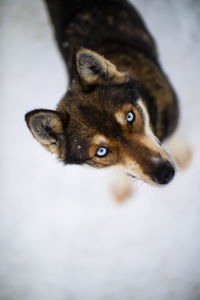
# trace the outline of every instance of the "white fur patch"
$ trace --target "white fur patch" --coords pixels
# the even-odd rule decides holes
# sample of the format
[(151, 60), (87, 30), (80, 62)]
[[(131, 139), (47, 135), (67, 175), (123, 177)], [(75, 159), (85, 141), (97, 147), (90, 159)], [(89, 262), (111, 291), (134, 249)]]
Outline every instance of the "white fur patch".
[(158, 138), (154, 135), (150, 127), (150, 122), (148, 113), (146, 108), (141, 99), (137, 102), (141, 109), (143, 113), (145, 126), (145, 135), (151, 138), (155, 143), (156, 144), (160, 147)]

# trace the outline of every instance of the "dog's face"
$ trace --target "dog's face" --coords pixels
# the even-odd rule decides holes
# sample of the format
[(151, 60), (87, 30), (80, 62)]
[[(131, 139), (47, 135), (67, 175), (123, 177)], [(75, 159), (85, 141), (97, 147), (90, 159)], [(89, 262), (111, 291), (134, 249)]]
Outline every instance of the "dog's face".
[(139, 178), (145, 182), (153, 184), (166, 184), (174, 177), (174, 169), (172, 160), (168, 153), (163, 149), (159, 141), (154, 134), (151, 128), (149, 115), (144, 103), (136, 88), (134, 81), (126, 74), (118, 71), (114, 65), (96, 53), (85, 49), (77, 51), (75, 66), (78, 76), (74, 81), (66, 94), (60, 102), (57, 111), (45, 110), (36, 110), (29, 112), (26, 116), (27, 124), (33, 135), (41, 144), (44, 148), (56, 154), (60, 159), (66, 163), (85, 164), (99, 168), (114, 166), (119, 166), (123, 168), (127, 174)]

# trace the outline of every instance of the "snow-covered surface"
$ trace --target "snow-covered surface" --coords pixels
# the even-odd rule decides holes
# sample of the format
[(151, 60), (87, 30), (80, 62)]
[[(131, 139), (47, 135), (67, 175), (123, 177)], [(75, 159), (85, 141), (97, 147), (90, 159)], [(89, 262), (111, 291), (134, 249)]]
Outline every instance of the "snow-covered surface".
[(54, 108), (65, 91), (67, 82), (64, 65), (54, 42), (44, 5), (38, 0), (1, 0), (0, 14), (1, 104), (0, 133), (1, 137), (0, 212), (0, 300), (154, 300), (200, 300), (200, 198), (199, 194), (200, 176), (200, 122), (199, 118), (200, 72), (200, 18), (200, 2), (196, 0), (134, 0), (136, 6), (141, 12), (158, 43), (162, 64), (174, 85), (180, 98), (182, 111), (182, 130), (189, 139), (194, 149), (194, 157), (192, 165), (186, 172), (177, 175), (173, 182), (165, 188), (156, 189), (140, 183), (135, 197), (120, 205), (113, 201), (108, 191), (109, 172), (88, 169), (60, 164), (33, 139), (24, 122), (24, 113), (35, 108)]

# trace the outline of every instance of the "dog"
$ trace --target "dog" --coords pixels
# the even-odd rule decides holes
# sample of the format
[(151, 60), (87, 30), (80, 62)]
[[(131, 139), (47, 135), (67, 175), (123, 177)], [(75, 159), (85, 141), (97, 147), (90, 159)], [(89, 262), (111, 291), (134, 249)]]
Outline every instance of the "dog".
[(53, 153), (65, 164), (72, 164), (87, 165), (97, 168), (106, 168), (112, 166), (120, 167), (127, 175), (141, 180), (152, 185), (161, 186), (168, 184), (174, 177), (176, 169), (174, 158), (169, 154), (163, 146), (163, 142), (172, 135), (177, 127), (179, 116), (179, 108), (176, 94), (169, 80), (163, 71), (158, 59), (157, 49), (154, 40), (141, 17), (134, 7), (127, 0), (76, 0), (72, 1), (62, 0), (45, 0), (53, 24), (58, 45), (68, 69), (70, 80), (69, 86), (66, 93), (58, 104), (56, 110), (42, 109), (36, 109), (27, 113), (25, 117), (28, 127), (36, 140), (47, 150)]

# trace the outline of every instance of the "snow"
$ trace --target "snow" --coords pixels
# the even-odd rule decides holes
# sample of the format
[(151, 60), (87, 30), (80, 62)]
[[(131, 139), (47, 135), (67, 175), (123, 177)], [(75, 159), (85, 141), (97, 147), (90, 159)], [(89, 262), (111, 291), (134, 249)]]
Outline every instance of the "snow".
[(38, 0), (25, 0), (7, 1), (1, 1), (0, 20), (1, 97), (0, 137), (1, 141), (0, 208), (0, 300), (7, 300), (122, 300), (200, 300), (200, 205), (199, 188), (200, 164), (199, 79), (200, 43), (199, 28), (200, 2), (195, 0), (159, 1), (134, 0), (135, 5), (143, 15), (150, 30), (156, 38), (163, 66), (177, 90), (181, 103), (182, 114), (181, 121), (181, 130), (190, 142), (194, 150), (193, 162), (188, 170), (178, 174), (169, 186), (159, 189), (137, 182), (137, 190), (132, 198), (121, 204), (114, 202), (109, 192), (110, 171), (102, 171), (76, 166), (64, 166), (56, 160), (54, 156), (47, 152), (33, 139), (24, 122), (24, 113), (35, 108), (46, 108), (53, 109), (66, 90), (67, 82), (64, 65), (55, 43), (44, 5)]

